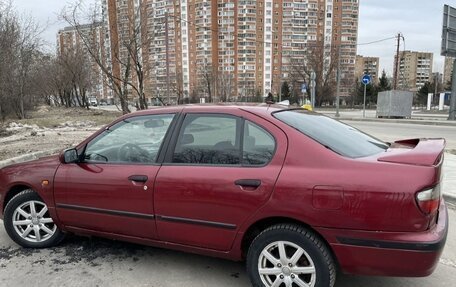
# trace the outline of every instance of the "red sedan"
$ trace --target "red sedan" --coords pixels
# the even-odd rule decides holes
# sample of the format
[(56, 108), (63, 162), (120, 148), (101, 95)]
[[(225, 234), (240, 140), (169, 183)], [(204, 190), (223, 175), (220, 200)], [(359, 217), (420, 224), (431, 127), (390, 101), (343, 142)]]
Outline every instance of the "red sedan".
[(416, 139), (385, 143), (344, 124), (321, 115), (300, 109), (286, 109), (276, 106), (176, 106), (144, 111), (124, 116), (94, 134), (75, 148), (67, 150), (60, 155), (6, 167), (0, 170), (0, 204), (6, 231), (15, 242), (25, 247), (43, 248), (59, 244), (67, 233), (93, 235), (237, 260), (246, 260), (248, 273), (254, 286), (334, 286), (336, 269), (353, 274), (399, 276), (428, 276), (435, 268), (445, 244), (448, 225), (447, 211), (441, 195), (440, 187), (445, 140), (441, 139)]

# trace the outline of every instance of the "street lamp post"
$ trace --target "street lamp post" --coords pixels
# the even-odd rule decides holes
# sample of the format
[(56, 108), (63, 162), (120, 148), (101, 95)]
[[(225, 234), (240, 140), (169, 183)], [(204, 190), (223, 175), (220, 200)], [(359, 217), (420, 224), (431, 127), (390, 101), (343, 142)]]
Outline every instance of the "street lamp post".
[(315, 106), (315, 97), (316, 81), (316, 73), (313, 71), (312, 71), (310, 76), (311, 88), (311, 100), (312, 110), (314, 110)]
[(340, 42), (338, 49), (338, 58), (337, 73), (337, 77), (336, 75), (337, 80), (336, 97), (336, 112), (335, 117), (340, 117), (339, 109), (340, 95), (340, 75), (341, 51), (341, 44)]
[(170, 105), (171, 105), (170, 100), (170, 74), (169, 55), (169, 35), (168, 12), (166, 12), (165, 15), (165, 34), (166, 54), (166, 82), (167, 88), (166, 86), (167, 96), (167, 104)]

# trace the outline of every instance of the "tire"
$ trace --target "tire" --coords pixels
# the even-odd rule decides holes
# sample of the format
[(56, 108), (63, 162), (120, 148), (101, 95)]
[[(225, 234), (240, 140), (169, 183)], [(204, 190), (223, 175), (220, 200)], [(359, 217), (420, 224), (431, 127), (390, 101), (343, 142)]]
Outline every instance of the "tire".
[(54, 246), (58, 244), (63, 240), (65, 235), (58, 228), (50, 216), (46, 205), (37, 193), (30, 189), (21, 192), (12, 198), (7, 204), (4, 211), (4, 225), (8, 234), (13, 241), (22, 246), (28, 248), (45, 248)]
[(258, 235), (253, 241), (249, 248), (247, 256), (247, 272), (254, 287), (270, 287), (274, 286), (279, 287), (286, 287), (290, 286), (295, 287), (301, 286), (322, 287), (331, 287), (335, 285), (336, 273), (335, 264), (330, 252), (324, 243), (312, 232), (298, 225), (292, 224), (278, 224), (268, 228)]

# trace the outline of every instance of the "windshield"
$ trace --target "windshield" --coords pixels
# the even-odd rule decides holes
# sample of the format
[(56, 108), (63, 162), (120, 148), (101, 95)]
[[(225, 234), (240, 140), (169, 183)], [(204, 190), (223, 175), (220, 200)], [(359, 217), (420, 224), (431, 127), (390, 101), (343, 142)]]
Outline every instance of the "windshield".
[(388, 144), (377, 139), (360, 131), (355, 128), (332, 119), (326, 116), (314, 113), (309, 113), (303, 110), (285, 110), (274, 113), (274, 117), (292, 127), (326, 147), (343, 156), (352, 158), (356, 158), (368, 156), (382, 152), (389, 148)]

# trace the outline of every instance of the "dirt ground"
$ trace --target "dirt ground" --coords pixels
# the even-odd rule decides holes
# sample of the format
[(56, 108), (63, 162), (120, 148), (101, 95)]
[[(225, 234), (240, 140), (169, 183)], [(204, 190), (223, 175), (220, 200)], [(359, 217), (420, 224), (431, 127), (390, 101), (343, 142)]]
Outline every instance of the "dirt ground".
[(92, 133), (121, 115), (120, 112), (103, 111), (96, 109), (89, 110), (77, 108), (64, 108), (41, 106), (37, 110), (30, 113), (30, 118), (22, 120), (8, 119), (4, 123), (0, 123), (0, 161), (16, 157), (27, 153), (47, 151), (54, 152), (76, 145)]

